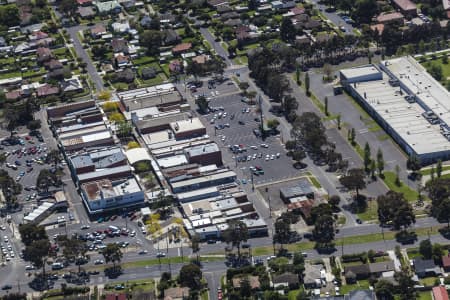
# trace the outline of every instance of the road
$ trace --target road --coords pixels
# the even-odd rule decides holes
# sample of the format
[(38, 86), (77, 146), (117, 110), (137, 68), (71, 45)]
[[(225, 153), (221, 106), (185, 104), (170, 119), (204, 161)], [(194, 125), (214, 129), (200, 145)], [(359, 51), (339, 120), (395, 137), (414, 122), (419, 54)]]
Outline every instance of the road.
[(78, 37), (77, 33), (82, 30), (86, 28), (83, 26), (74, 26), (66, 29), (71, 38), (74, 47), (77, 54), (82, 60), (86, 65), (86, 69), (91, 78), (91, 79), (95, 86), (97, 91), (101, 91), (104, 90), (103, 80), (98, 73), (96, 68), (93, 64), (91, 59), (83, 47)]
[[(91, 78), (91, 79), (95, 86), (97, 92), (105, 89), (104, 86), (103, 81), (101, 77), (98, 73), (96, 68), (93, 64), (91, 59), (83, 47), (79, 39), (77, 34), (79, 31), (87, 29), (89, 27), (85, 26), (77, 25), (79, 26), (74, 26), (66, 28), (67, 31), (71, 39), (71, 42), (74, 47), (77, 56), (81, 58), (84, 63), (86, 63), (86, 69)], [(61, 20), (63, 17), (59, 12), (56, 6), (52, 5), (52, 8), (57, 18)]]
[(221, 56), (224, 60), (227, 66), (232, 66), (233, 64), (232, 59), (231, 61), (228, 57), (228, 51), (225, 50), (220, 43), (221, 42), (216, 42), (214, 37), (208, 29), (209, 28), (200, 27), (200, 31), (203, 36), (213, 48), (219, 56)]
[(353, 31), (354, 27), (352, 25), (345, 23), (345, 22), (336, 12), (326, 12), (327, 5), (319, 4), (320, 0), (311, 0), (310, 2), (314, 4), (321, 12), (324, 16), (330, 20), (333, 24), (340, 28), (340, 27), (344, 27), (345, 28), (345, 32), (344, 33), (348, 35), (354, 35)]

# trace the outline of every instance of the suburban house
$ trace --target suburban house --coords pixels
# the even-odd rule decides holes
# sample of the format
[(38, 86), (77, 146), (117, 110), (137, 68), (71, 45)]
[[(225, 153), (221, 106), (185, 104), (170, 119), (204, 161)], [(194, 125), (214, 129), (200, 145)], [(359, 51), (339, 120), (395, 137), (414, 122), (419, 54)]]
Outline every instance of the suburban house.
[(188, 297), (190, 289), (187, 287), (174, 287), (164, 290), (164, 294), (165, 298), (163, 299), (182, 300)]
[(280, 286), (288, 287), (291, 289), (297, 289), (299, 286), (299, 279), (298, 275), (288, 272), (278, 275), (273, 275), (272, 278), (273, 287), (276, 288)]
[(324, 282), (323, 280), (323, 276), (324, 266), (320, 264), (316, 265), (313, 265), (309, 263), (305, 264), (305, 269), (304, 276), (303, 280), (305, 288), (311, 289), (320, 288), (322, 287)]
[(381, 262), (375, 263), (370, 263), (369, 266), (369, 272), (371, 276), (379, 277), (383, 274), (381, 273), (387, 272), (394, 271), (395, 267), (395, 265), (393, 261), (385, 261)]
[(376, 19), (377, 22), (383, 24), (387, 24), (398, 23), (403, 24), (404, 20), (404, 16), (402, 13), (398, 12), (392, 12), (390, 13), (383, 13), (379, 15)]
[(344, 275), (346, 279), (347, 283), (354, 283), (358, 280), (366, 279), (368, 278), (370, 273), (369, 266), (368, 264), (362, 264), (360, 265), (348, 266), (344, 267)]
[(93, 27), (90, 29), (91, 35), (94, 38), (100, 38), (102, 35), (107, 34), (107, 31), (104, 25), (100, 24), (97, 24), (97, 25)]
[(401, 13), (405, 15), (412, 16), (412, 17), (417, 15), (417, 8), (416, 4), (409, 0), (392, 0), (393, 4), (399, 9)]
[(440, 267), (436, 266), (436, 265), (432, 259), (424, 260), (426, 259), (417, 258), (413, 260), (415, 272), (419, 278), (421, 278), (429, 276), (436, 276), (440, 274), (442, 274)]
[(248, 275), (250, 276), (242, 277), (235, 277), (232, 279), (233, 287), (233, 288), (238, 289), (242, 286), (241, 285), (242, 281), (246, 279), (249, 283), (252, 290), (258, 290), (260, 287), (259, 276), (254, 276)]
[(44, 97), (52, 95), (56, 95), (59, 94), (59, 88), (54, 86), (49, 85), (51, 84), (46, 84), (41, 86), (36, 89), (37, 97)]
[(49, 60), (54, 57), (53, 56), (52, 52), (49, 48), (45, 47), (41, 47), (36, 50), (37, 58), (38, 62), (42, 63)]
[(192, 44), (190, 43), (182, 43), (172, 48), (172, 53), (175, 55), (183, 53), (191, 49), (192, 48)]

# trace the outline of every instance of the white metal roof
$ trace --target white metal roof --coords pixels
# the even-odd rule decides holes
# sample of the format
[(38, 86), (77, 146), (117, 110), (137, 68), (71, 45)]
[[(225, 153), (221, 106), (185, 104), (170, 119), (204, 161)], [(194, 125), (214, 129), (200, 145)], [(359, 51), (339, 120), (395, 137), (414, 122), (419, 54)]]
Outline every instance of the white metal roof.
[(126, 155), (129, 162), (132, 165), (137, 162), (139, 161), (143, 161), (147, 160), (147, 161), (151, 160), (151, 158), (149, 154), (145, 148), (135, 148), (126, 151)]

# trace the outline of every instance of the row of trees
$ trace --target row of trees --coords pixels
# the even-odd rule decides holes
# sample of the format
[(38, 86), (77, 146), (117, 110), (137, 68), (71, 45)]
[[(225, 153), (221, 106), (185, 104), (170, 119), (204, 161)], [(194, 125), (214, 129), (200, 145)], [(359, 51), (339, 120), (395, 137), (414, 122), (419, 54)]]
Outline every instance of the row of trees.
[[(46, 266), (48, 258), (57, 258), (58, 254), (55, 249), (51, 245), (49, 238), (43, 226), (37, 226), (33, 224), (23, 224), (19, 226), (19, 232), (21, 236), (21, 239), (25, 246), (23, 253), (25, 261), (32, 263), (37, 268), (42, 270), (42, 274), (38, 275), (38, 278), (43, 288), (45, 289), (47, 285), (46, 274)], [(88, 261), (91, 258), (86, 254), (88, 249), (86, 243), (76, 237), (58, 236), (57, 243), (63, 248), (62, 253), (62, 257), (65, 262), (73, 262), (80, 267), (78, 267), (79, 274), (81, 271), (81, 265)], [(107, 263), (112, 262), (113, 264), (113, 269), (116, 270), (116, 263), (120, 262), (123, 255), (119, 245), (112, 243), (102, 250), (102, 254)]]

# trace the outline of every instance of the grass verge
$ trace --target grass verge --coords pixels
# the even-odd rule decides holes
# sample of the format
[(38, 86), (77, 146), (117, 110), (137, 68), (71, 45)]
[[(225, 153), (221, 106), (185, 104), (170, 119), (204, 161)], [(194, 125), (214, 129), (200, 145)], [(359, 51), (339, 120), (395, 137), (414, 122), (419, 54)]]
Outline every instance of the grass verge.
[(418, 197), (418, 193), (407, 185), (400, 181), (400, 186), (396, 185), (395, 180), (397, 175), (393, 172), (387, 171), (385, 173), (384, 171), (384, 176), (383, 180), (390, 190), (397, 192), (402, 193), (407, 201), (417, 201)]

